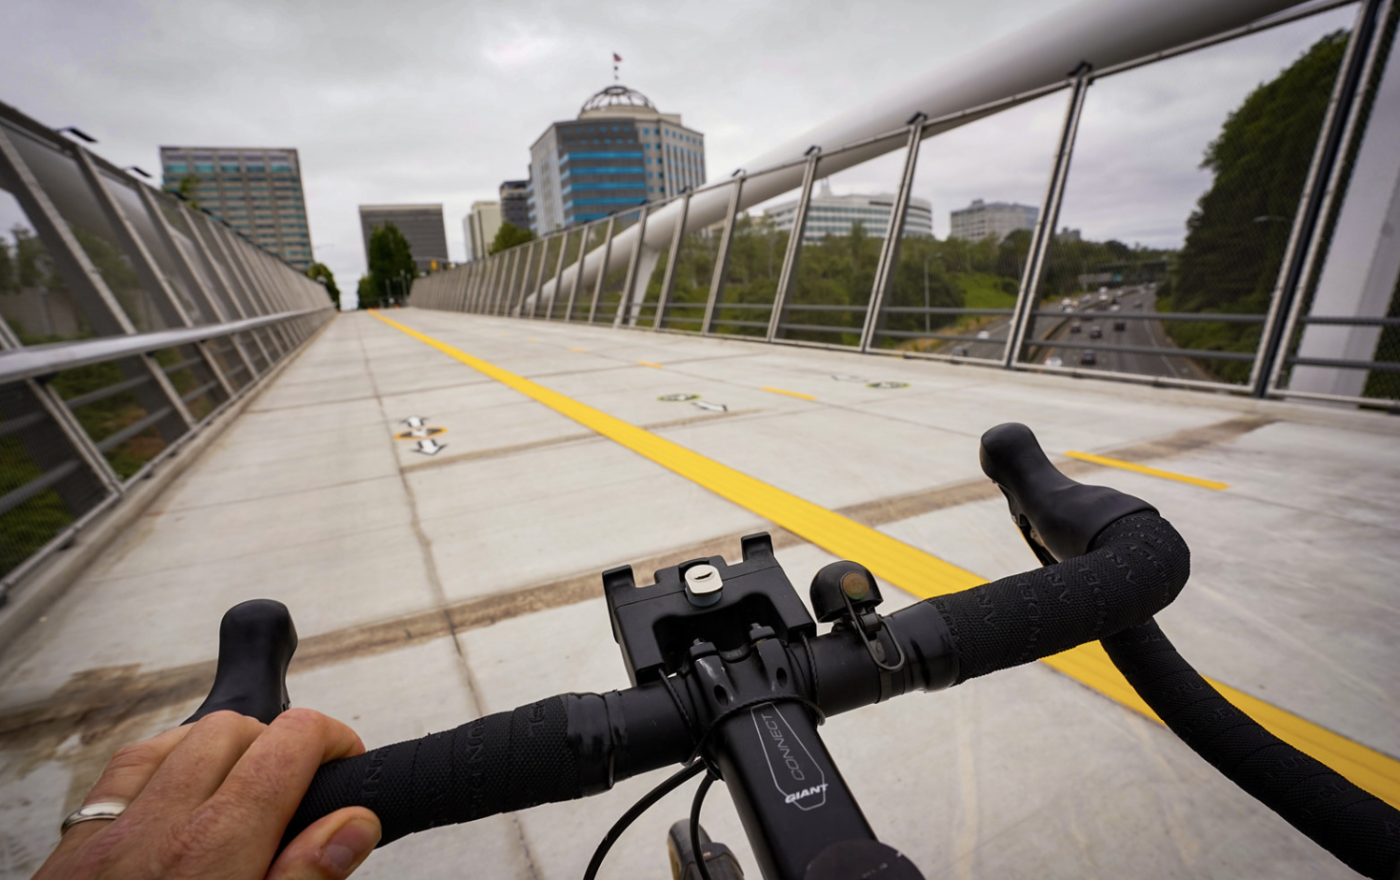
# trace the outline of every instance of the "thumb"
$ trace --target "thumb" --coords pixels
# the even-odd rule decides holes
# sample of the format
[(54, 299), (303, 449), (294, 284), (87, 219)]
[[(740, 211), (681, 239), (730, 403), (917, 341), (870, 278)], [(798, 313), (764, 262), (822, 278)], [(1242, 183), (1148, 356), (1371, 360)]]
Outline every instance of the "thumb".
[(276, 860), (269, 871), (266, 880), (342, 880), (350, 875), (368, 856), (382, 836), (381, 824), (373, 812), (363, 807), (347, 807), (323, 817), (308, 827), (292, 841)]

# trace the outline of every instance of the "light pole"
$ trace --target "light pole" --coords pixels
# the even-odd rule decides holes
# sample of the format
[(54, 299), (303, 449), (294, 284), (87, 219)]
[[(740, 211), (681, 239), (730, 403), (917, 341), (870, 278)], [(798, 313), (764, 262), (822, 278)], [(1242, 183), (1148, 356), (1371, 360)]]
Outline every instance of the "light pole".
[(930, 304), (930, 298), (928, 274), (928, 267), (929, 259), (926, 255), (923, 260), (923, 283), (925, 327), (926, 334), (931, 332), (931, 316), (929, 312)]

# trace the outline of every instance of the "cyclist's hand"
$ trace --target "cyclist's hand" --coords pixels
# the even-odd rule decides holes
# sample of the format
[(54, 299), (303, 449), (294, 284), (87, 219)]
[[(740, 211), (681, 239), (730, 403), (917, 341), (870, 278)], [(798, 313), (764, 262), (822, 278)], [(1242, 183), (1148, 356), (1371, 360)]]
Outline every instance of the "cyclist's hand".
[(363, 753), (364, 746), (349, 726), (314, 711), (295, 708), (279, 715), (270, 726), (232, 712), (218, 712), (117, 752), (83, 804), (117, 801), (131, 804), (117, 820), (86, 821), (71, 827), (34, 880), (153, 880), (169, 878), (213, 878), (219, 880), (339, 880), (349, 875), (370, 853), (382, 834), (378, 818), (362, 806), (342, 809), (319, 820), (294, 839), (279, 856), (275, 851), (317, 768), (326, 761)]

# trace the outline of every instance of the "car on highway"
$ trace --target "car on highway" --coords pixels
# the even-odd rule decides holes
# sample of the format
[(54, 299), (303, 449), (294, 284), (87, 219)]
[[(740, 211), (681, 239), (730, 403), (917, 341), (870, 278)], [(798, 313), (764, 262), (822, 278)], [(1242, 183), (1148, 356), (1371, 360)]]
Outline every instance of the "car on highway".
[(1080, 364), (1084, 366), (1097, 366), (1097, 357), (1096, 352), (1089, 350), (1081, 352), (1080, 359)]
[(1089, 338), (1094, 339), (1098, 339), (1102, 338), (1103, 334), (1101, 327), (1095, 326), (1089, 329)]
[(1074, 319), (1071, 323), (1069, 328), (1071, 333), (1080, 333), (1082, 330), (1082, 325), (1080, 319)]
[(1126, 321), (1120, 320), (1114, 322), (1113, 326), (1113, 330), (1121, 332), (1126, 330)]
[(981, 330), (976, 335), (977, 340), (986, 340), (990, 338), (990, 333), (986, 330)]
[(1045, 362), (1046, 366), (1053, 367), (1059, 367), (1063, 366), (1063, 360), (1058, 356), (1051, 356)]
[(969, 346), (958, 346), (953, 351), (953, 356), (964, 357), (969, 356)]

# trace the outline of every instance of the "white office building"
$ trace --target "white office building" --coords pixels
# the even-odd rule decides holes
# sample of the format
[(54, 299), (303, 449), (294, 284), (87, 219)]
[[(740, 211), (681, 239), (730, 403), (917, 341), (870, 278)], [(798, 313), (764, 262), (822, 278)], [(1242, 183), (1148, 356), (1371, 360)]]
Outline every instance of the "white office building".
[(493, 242), (502, 224), (501, 204), (496, 201), (477, 201), (472, 204), (470, 213), (463, 218), (464, 231), (469, 260), (477, 260), (486, 257)]
[(1012, 232), (1020, 229), (1033, 230), (1038, 218), (1038, 208), (1021, 204), (999, 202), (987, 203), (977, 198), (966, 208), (952, 211), (950, 215), (950, 238), (972, 241), (979, 241), (990, 236), (1000, 241)]
[[(832, 195), (828, 182), (824, 180), (820, 188), (810, 199), (803, 239), (804, 244), (818, 244), (826, 235), (849, 236), (856, 223), (860, 223), (868, 237), (883, 239), (887, 232), (896, 197), (892, 194), (864, 195), (860, 194)], [(911, 198), (907, 209), (902, 237), (933, 237), (931, 202), (922, 198)], [(764, 212), (772, 220), (779, 231), (790, 231), (794, 226), (798, 205), (798, 199), (772, 206)]]

